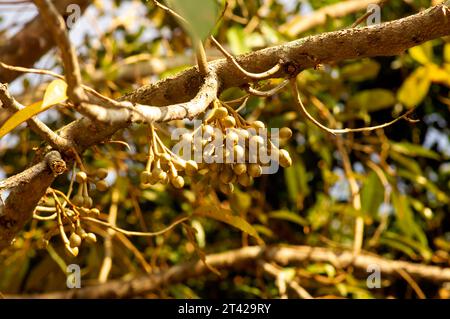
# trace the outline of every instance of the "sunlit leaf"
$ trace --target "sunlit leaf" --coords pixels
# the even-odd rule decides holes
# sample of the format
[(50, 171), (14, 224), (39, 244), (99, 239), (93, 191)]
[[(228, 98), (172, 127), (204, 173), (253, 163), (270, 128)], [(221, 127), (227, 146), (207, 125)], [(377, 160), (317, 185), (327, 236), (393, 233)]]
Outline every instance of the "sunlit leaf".
[(253, 237), (257, 240), (259, 244), (264, 244), (263, 240), (260, 237), (258, 233), (253, 226), (249, 224), (246, 220), (238, 216), (232, 214), (232, 211), (227, 209), (210, 205), (211, 206), (203, 206), (198, 208), (194, 211), (194, 215), (211, 218), (225, 223), (230, 225), (244, 232)]
[(413, 239), (417, 239), (423, 246), (428, 246), (428, 242), (425, 234), (421, 227), (417, 224), (415, 220), (413, 211), (411, 209), (408, 199), (405, 195), (400, 194), (396, 192), (393, 192), (391, 198), (392, 196), (392, 203), (394, 207), (395, 211), (396, 221), (398, 226), (402, 233), (408, 236)]
[(361, 191), (361, 195), (362, 209), (363, 213), (372, 215), (373, 216), (377, 216), (378, 211), (379, 207), (383, 201), (384, 197), (384, 188), (378, 177), (376, 173), (370, 172), (365, 180)]
[(418, 62), (424, 65), (431, 63), (433, 63), (433, 46), (432, 42), (428, 41), (430, 42), (425, 42), (424, 44), (411, 48), (408, 51), (411, 57)]
[(351, 81), (355, 82), (359, 82), (364, 81), (375, 78), (378, 74), (380, 70), (380, 64), (373, 60), (369, 59), (365, 59), (363, 60), (346, 65), (341, 69), (341, 75), (342, 79)]
[(431, 81), (427, 67), (419, 67), (405, 80), (397, 93), (397, 97), (399, 101), (409, 108), (415, 107), (421, 103), (427, 95), (431, 84)]
[(388, 108), (395, 104), (396, 100), (395, 96), (391, 91), (383, 89), (373, 89), (359, 92), (350, 98), (348, 102), (348, 106), (353, 109), (364, 110), (368, 112), (378, 111), (383, 109)]
[(429, 64), (431, 65), (427, 65), (427, 67), (430, 79), (433, 83), (436, 83), (445, 85), (450, 88), (450, 73), (449, 71), (434, 64)]
[(406, 142), (391, 142), (391, 149), (395, 151), (396, 152), (406, 155), (416, 157), (424, 157), (432, 159), (439, 160), (440, 158), (439, 154), (431, 150), (427, 149), (420, 145), (410, 143)]
[(192, 37), (204, 40), (210, 33), (214, 27), (217, 20), (220, 9), (219, 4), (216, 0), (166, 0), (165, 2), (179, 14), (188, 21), (189, 25), (188, 30)]
[(289, 221), (297, 224), (301, 226), (306, 226), (308, 225), (308, 221), (302, 217), (297, 214), (296, 213), (284, 210), (279, 210), (281, 211), (274, 211), (268, 214), (268, 217), (272, 219), (277, 219)]
[(390, 231), (388, 231), (383, 234), (383, 238), (396, 241), (398, 243), (400, 243), (410, 247), (419, 253), (423, 258), (427, 260), (431, 258), (431, 252), (429, 248), (425, 245), (410, 238)]
[(64, 81), (60, 80), (55, 80), (49, 84), (45, 92), (43, 101), (37, 102), (32, 104), (13, 114), (3, 125), (0, 129), (0, 138), (12, 131), (16, 127), (25, 122), (34, 116), (47, 110), (57, 104), (62, 102), (67, 99), (66, 93), (67, 85)]

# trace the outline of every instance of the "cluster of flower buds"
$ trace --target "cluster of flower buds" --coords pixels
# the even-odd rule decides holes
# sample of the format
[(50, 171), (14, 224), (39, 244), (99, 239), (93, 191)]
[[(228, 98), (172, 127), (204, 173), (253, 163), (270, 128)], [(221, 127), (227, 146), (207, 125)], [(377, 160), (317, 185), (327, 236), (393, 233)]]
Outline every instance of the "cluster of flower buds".
[(95, 243), (97, 240), (96, 235), (93, 233), (87, 232), (80, 226), (79, 226), (74, 230), (72, 231), (68, 239), (64, 239), (64, 241), (65, 247), (67, 252), (75, 257), (77, 256), (79, 252), (79, 248), (83, 242), (84, 241), (88, 242), (89, 243)]
[(105, 180), (108, 174), (107, 170), (103, 168), (100, 168), (89, 174), (85, 172), (81, 171), (77, 173), (75, 177), (75, 181), (79, 184), (78, 191), (72, 199), (72, 203), (76, 206), (87, 209), (89, 210), (93, 205), (93, 201), (89, 194), (89, 183), (93, 183), (95, 185), (96, 189), (102, 192), (108, 190), (108, 185)]
[[(184, 184), (184, 176), (200, 176), (198, 184), (200, 189), (214, 187), (226, 194), (232, 193), (236, 184), (246, 187), (251, 185), (254, 179), (269, 171), (272, 161), (283, 167), (288, 167), (292, 165), (292, 161), (288, 152), (283, 149), (279, 149), (268, 135), (268, 131), (263, 122), (259, 121), (248, 122), (233, 109), (223, 102), (216, 100), (213, 108), (205, 121), (192, 132), (183, 133), (179, 144), (183, 150), (183, 156), (175, 154), (162, 143), (152, 126), (150, 140), (148, 161), (146, 168), (141, 174), (141, 184), (171, 183), (175, 188), (182, 188)], [(285, 127), (277, 131), (276, 139), (287, 140), (292, 136), (292, 132), (289, 128)], [(186, 156), (195, 160), (185, 160)]]
[(154, 185), (157, 183), (161, 183), (165, 185), (169, 184), (178, 189), (184, 188), (185, 180), (183, 175), (192, 176), (198, 171), (198, 166), (196, 162), (192, 160), (185, 160), (171, 152), (161, 141), (155, 132), (151, 133), (154, 137), (153, 141), (157, 142), (157, 145), (154, 144), (150, 145), (149, 155), (146, 167), (146, 169), (141, 173), (140, 178), (142, 185)]
[[(288, 167), (293, 164), (289, 154), (286, 150), (280, 149), (273, 143), (263, 122), (259, 121), (248, 122), (244, 119), (234, 110), (224, 103), (217, 100), (214, 108), (202, 128), (203, 135), (202, 140), (203, 161), (199, 172), (203, 177), (199, 184), (201, 189), (212, 187), (216, 187), (223, 193), (228, 194), (232, 193), (236, 184), (247, 187), (253, 183), (253, 179), (261, 176), (266, 172), (270, 172), (270, 165), (272, 161), (278, 162), (283, 167)], [(287, 140), (292, 136), (292, 132), (289, 128), (285, 127), (278, 131), (277, 139)], [(194, 150), (197, 144), (194, 143)]]

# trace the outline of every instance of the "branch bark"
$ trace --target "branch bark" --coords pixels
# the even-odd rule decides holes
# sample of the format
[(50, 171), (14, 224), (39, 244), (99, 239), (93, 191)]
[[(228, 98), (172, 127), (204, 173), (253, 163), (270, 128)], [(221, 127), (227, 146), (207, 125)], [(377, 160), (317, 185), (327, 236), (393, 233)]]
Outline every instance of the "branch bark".
[[(46, 29), (41, 27), (46, 23), (42, 17), (38, 16), (26, 24), (23, 29), (16, 34), (11, 38), (6, 40), (5, 43), (0, 45), (0, 61), (10, 65), (27, 67), (31, 67), (55, 45), (51, 34)], [(58, 12), (66, 19), (70, 13), (66, 12), (67, 8), (70, 4), (78, 4), (83, 13), (92, 1), (88, 0), (58, 0), (53, 2)], [(22, 73), (4, 69), (0, 67), (0, 82), (5, 83), (9, 83), (22, 74)]]
[[(274, 262), (283, 265), (297, 265), (307, 262), (325, 262), (330, 263), (340, 268), (350, 266), (366, 272), (369, 265), (378, 265), (383, 275), (388, 276), (398, 276), (398, 270), (400, 269), (419, 279), (440, 282), (450, 281), (450, 268), (444, 268), (401, 261), (395, 261), (372, 255), (362, 254), (356, 256), (350, 251), (336, 251), (326, 248), (303, 246), (290, 246), (286, 247), (276, 246), (268, 247), (252, 246), (217, 254), (207, 255), (206, 260), (207, 264), (220, 270), (229, 269), (242, 269), (256, 266), (258, 261)], [(198, 261), (177, 265), (159, 273), (141, 276), (131, 280), (113, 280), (105, 284), (64, 291), (23, 296), (10, 296), (8, 297), (31, 298), (128, 298), (141, 295), (161, 288), (168, 285), (179, 283), (191, 278), (207, 275), (210, 271), (203, 261)]]
[[(448, 6), (442, 4), (408, 17), (390, 22), (363, 28), (342, 30), (309, 37), (277, 46), (250, 53), (237, 58), (240, 65), (251, 72), (262, 73), (282, 61), (283, 69), (270, 77), (290, 77), (298, 74), (301, 70), (313, 67), (321, 63), (338, 62), (343, 60), (368, 57), (397, 55), (409, 48), (430, 40), (450, 34), (450, 10)], [(204, 79), (195, 67), (175, 76), (141, 88), (125, 96), (121, 100), (145, 105), (164, 106), (185, 102), (191, 99), (199, 92), (199, 88), (204, 84)], [(60, 129), (58, 133), (61, 137), (73, 142), (74, 148), (80, 154), (86, 149), (108, 139), (116, 132), (130, 125), (130, 121), (126, 118), (111, 125), (92, 121), (86, 118), (82, 118)], [(22, 200), (27, 197), (25, 190), (30, 191), (34, 194), (43, 194), (53, 181), (53, 177), (43, 173), (24, 187), (14, 190), (8, 198), (5, 211), (8, 218), (21, 217), (20, 225), (24, 225), (31, 217), (36, 201)], [(221, 59), (209, 63), (209, 69), (217, 75), (220, 91), (232, 87), (239, 87), (253, 80), (243, 76), (233, 63), (226, 59)], [(2, 242), (0, 237), (0, 249), (10, 243)], [(194, 113), (187, 111), (181, 115), (188, 116)], [(156, 120), (168, 120), (164, 116)]]

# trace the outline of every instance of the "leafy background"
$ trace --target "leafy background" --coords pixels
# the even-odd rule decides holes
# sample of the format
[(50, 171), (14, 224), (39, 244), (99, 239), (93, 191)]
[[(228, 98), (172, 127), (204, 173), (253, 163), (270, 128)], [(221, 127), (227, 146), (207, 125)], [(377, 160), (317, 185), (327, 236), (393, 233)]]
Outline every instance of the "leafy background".
[[(258, 118), (272, 127), (289, 126), (294, 132), (294, 137), (285, 147), (290, 150), (295, 165), (259, 179), (249, 189), (238, 189), (230, 197), (219, 194), (204, 198), (200, 210), (195, 187), (187, 186), (182, 191), (158, 185), (142, 189), (139, 184), (139, 173), (144, 169), (147, 139), (145, 127), (136, 126), (119, 133), (114, 139), (128, 142), (131, 150), (116, 144), (103, 144), (86, 152), (84, 163), (90, 168), (108, 168), (110, 190), (105, 193), (95, 192), (94, 204), (107, 216), (115, 192), (118, 212), (117, 224), (122, 228), (143, 231), (162, 229), (183, 213), (191, 216), (190, 225), (197, 231), (193, 238), (182, 226), (156, 238), (128, 238), (116, 235), (113, 240), (114, 260), (110, 278), (131, 278), (139, 274), (161, 270), (184, 261), (197, 259), (199, 252), (208, 254), (259, 243), (321, 246), (351, 249), (354, 236), (354, 222), (358, 214), (351, 204), (348, 182), (343, 170), (342, 153), (338, 150), (335, 140), (304, 120), (296, 109), (289, 91), (267, 99), (251, 98), (243, 112), (248, 118)], [(315, 117), (326, 123), (328, 113), (345, 126), (357, 127), (387, 122), (413, 107), (418, 107), (413, 116), (418, 122), (401, 121), (381, 131), (346, 135), (344, 141), (362, 196), (362, 215), (365, 226), (364, 249), (387, 258), (449, 267), (450, 263), (450, 217), (449, 210), (450, 166), (449, 112), (450, 104), (450, 41), (446, 38), (425, 43), (398, 56), (348, 61), (301, 72), (298, 82), (309, 107), (316, 106)], [(117, 97), (135, 88), (175, 74), (194, 64), (191, 38), (175, 19), (145, 1), (117, 1), (96, 1), (70, 34), (79, 52), (85, 82), (108, 96)], [(31, 293), (65, 289), (65, 268), (70, 263), (81, 264), (83, 284), (96, 284), (104, 256), (103, 229), (91, 229), (100, 236), (97, 244), (83, 245), (76, 260), (67, 256), (59, 239), (55, 237), (46, 249), (39, 249), (39, 239), (54, 225), (50, 222), (31, 221), (11, 248), (0, 255), (0, 289), (1, 293)], [(349, 27), (362, 13), (328, 20), (326, 24), (298, 34), (288, 32), (312, 11), (337, 2), (332, 0), (290, 1), (230, 0), (228, 10), (220, 24), (214, 28), (215, 37), (236, 55), (309, 35)], [(300, 267), (283, 269), (290, 278), (297, 276), (312, 295), (352, 298), (416, 298), (415, 292), (401, 279), (383, 278), (381, 289), (368, 289), (365, 281), (366, 275), (336, 268), (329, 263), (306, 263)], [(194, 298), (201, 297), (278, 298), (279, 292), (273, 279), (252, 268), (236, 272), (223, 270), (221, 280), (214, 273), (166, 288), (145, 297)], [(39, 137), (21, 126), (0, 140), (0, 177), (19, 173), (33, 157), (32, 149), (40, 145)], [(15, 81), (11, 87), (19, 100), (27, 106), (41, 99), (49, 80), (46, 76), (26, 76)], [(433, 5), (429, 0), (390, 0), (382, 9), (382, 22), (399, 18)], [(38, 116), (52, 127), (60, 127), (78, 116), (69, 110), (52, 109)], [(13, 33), (18, 11), (5, 9), (0, 12), (0, 40)], [(449, 298), (448, 287), (418, 282), (427, 297)], [(51, 53), (38, 62), (39, 67), (61, 71), (60, 62)], [(53, 187), (67, 191), (70, 176), (62, 175)], [(244, 93), (236, 88), (222, 93), (223, 100), (239, 97)], [(221, 57), (219, 52), (207, 45), (209, 59)], [(236, 218), (225, 224), (221, 214), (231, 214)], [(29, 19), (34, 15), (33, 5), (25, 5)], [(275, 85), (278, 80), (270, 80), (261, 86)], [(186, 125), (177, 121), (176, 126)]]

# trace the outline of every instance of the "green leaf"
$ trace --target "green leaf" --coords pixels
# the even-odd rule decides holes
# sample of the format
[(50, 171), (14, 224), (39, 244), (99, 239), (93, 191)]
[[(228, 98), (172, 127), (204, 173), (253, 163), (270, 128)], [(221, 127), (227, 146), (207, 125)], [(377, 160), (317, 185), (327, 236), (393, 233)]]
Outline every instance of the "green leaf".
[(375, 78), (378, 74), (380, 69), (380, 64), (373, 60), (369, 59), (365, 59), (360, 61), (346, 65), (341, 69), (341, 75), (342, 79), (351, 81), (356, 82), (360, 82)]
[(394, 207), (396, 214), (396, 221), (398, 226), (402, 233), (409, 237), (413, 239), (417, 239), (423, 246), (428, 246), (427, 238), (424, 232), (421, 227), (417, 224), (415, 220), (413, 211), (411, 209), (408, 199), (405, 195), (400, 194), (396, 192), (393, 192), (391, 198), (392, 196), (392, 203)]
[(264, 244), (258, 233), (253, 226), (249, 224), (246, 220), (238, 216), (232, 214), (231, 210), (219, 207), (210, 205), (204, 206), (198, 208), (194, 211), (194, 215), (211, 218), (225, 223), (230, 225), (242, 231), (255, 238), (260, 245)]
[(309, 195), (310, 191), (308, 184), (308, 174), (303, 163), (301, 159), (294, 159), (294, 165), (284, 170), (285, 182), (287, 186), (289, 198), (291, 202), (298, 207), (302, 207), (304, 198)]
[(246, 53), (250, 51), (251, 50), (246, 41), (246, 36), (247, 36), (244, 32), (243, 28), (239, 26), (233, 26), (227, 30), (227, 39), (230, 46), (231, 52), (236, 55), (238, 55)]
[(424, 157), (437, 160), (441, 160), (439, 154), (431, 150), (425, 148), (419, 145), (406, 142), (391, 142), (391, 149), (396, 152), (406, 155), (414, 157)]
[(289, 221), (297, 224), (301, 226), (306, 226), (309, 224), (307, 220), (293, 212), (285, 210), (281, 210), (277, 211), (274, 211), (268, 214), (268, 217), (273, 219), (277, 219)]
[(48, 86), (45, 92), (43, 101), (37, 102), (32, 104), (13, 114), (3, 125), (0, 129), (0, 139), (21, 124), (36, 115), (43, 112), (57, 104), (62, 102), (67, 99), (66, 92), (67, 88), (67, 84), (63, 81), (58, 79), (51, 82)]
[(384, 197), (384, 188), (378, 177), (376, 173), (370, 172), (365, 180), (361, 191), (361, 195), (362, 209), (363, 213), (372, 215), (373, 216), (377, 216), (379, 207), (383, 201)]
[(421, 169), (419, 164), (415, 160), (410, 157), (405, 156), (395, 151), (391, 148), (389, 152), (390, 157), (397, 163), (401, 165), (409, 170), (415, 174), (421, 175), (423, 174), (422, 169)]
[(370, 90), (361, 91), (350, 98), (348, 102), (348, 106), (353, 109), (364, 110), (371, 112), (380, 110), (388, 108), (395, 104), (396, 100), (395, 96), (391, 91), (383, 89), (374, 89)]
[(432, 254), (430, 250), (427, 246), (412, 239), (401, 235), (390, 231), (386, 231), (383, 235), (384, 238), (387, 239), (396, 241), (397, 243), (401, 243), (406, 245), (410, 247), (419, 253), (424, 259), (428, 260), (431, 258)]
[(431, 81), (427, 67), (419, 67), (405, 80), (397, 93), (397, 97), (400, 102), (404, 104), (408, 108), (412, 108), (420, 104), (424, 99), (427, 95), (431, 84)]
[(189, 25), (187, 30), (193, 38), (203, 40), (208, 37), (216, 22), (220, 11), (219, 4), (216, 0), (166, 0), (165, 2), (179, 14), (188, 21)]
[(381, 245), (385, 245), (402, 252), (412, 259), (417, 259), (417, 255), (413, 249), (407, 245), (406, 245), (395, 240), (390, 239), (382, 237), (378, 240)]

